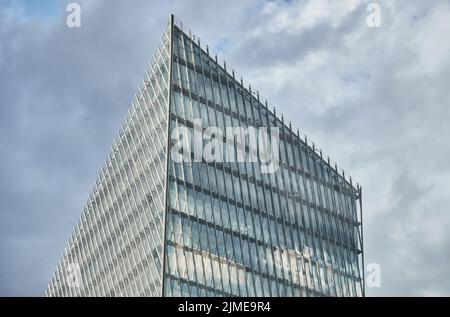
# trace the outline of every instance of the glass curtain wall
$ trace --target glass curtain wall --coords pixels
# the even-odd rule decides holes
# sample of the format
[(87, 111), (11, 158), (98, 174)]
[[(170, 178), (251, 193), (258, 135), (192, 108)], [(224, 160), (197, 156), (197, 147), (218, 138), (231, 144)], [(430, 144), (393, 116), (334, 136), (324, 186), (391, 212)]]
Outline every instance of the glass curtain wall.
[[(362, 281), (359, 255), (361, 251), (357, 210), (358, 191), (331, 167), (322, 157), (261, 103), (257, 94), (246, 88), (223, 66), (213, 58), (176, 25), (174, 33), (172, 102), (170, 108), (170, 129), (185, 127), (191, 131), (204, 132), (207, 127), (219, 127), (224, 131), (226, 127), (278, 127), (280, 131), (280, 169), (274, 173), (261, 173), (259, 163), (213, 162), (175, 162), (169, 157), (169, 198), (166, 233), (167, 245), (164, 295), (169, 296), (362, 296)], [(171, 140), (171, 146), (180, 139)]]
[[(313, 147), (262, 102), (257, 94), (248, 87), (206, 50), (201, 48), (200, 42), (184, 32), (179, 25), (173, 25), (173, 16), (139, 89), (120, 132), (115, 141), (74, 231), (46, 291), (47, 296), (363, 296), (360, 188), (356, 188)], [(187, 160), (175, 162), (169, 152), (180, 137), (172, 138), (170, 133), (177, 128), (187, 128), (190, 134), (203, 133), (212, 126), (224, 131), (229, 127), (279, 128), (279, 169), (272, 173), (264, 173), (259, 162), (230, 162), (221, 151), (221, 160)], [(222, 137), (220, 142), (234, 150), (243, 149), (249, 154), (249, 148), (241, 145), (247, 141)], [(184, 153), (193, 159), (195, 152)]]
[[(162, 278), (164, 231), (164, 193), (166, 174), (167, 123), (169, 80), (170, 28), (168, 28), (148, 69), (119, 134), (114, 143), (74, 232), (46, 291), (46, 296), (162, 296)], [(79, 285), (73, 285), (77, 273)]]

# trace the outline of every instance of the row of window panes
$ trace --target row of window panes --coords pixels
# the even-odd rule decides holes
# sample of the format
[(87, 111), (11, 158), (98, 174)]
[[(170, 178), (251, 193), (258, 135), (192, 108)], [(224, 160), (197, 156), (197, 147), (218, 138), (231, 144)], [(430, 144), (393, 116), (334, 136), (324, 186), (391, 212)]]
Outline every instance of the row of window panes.
[[(280, 197), (277, 192), (267, 188), (263, 188), (244, 177), (239, 177), (217, 169), (212, 166), (201, 163), (186, 163), (173, 163), (175, 177), (197, 186), (208, 189), (220, 195), (241, 203), (246, 206), (251, 206), (255, 209), (264, 210), (276, 218), (283, 218), (287, 221), (295, 222), (296, 217), (300, 218), (301, 214), (295, 215), (295, 210), (299, 211), (310, 209), (304, 203), (302, 208), (297, 207), (302, 200), (297, 197)], [(317, 211), (317, 221), (310, 221), (305, 216), (305, 227), (310, 228), (323, 230), (331, 236), (333, 232), (339, 232), (335, 236), (336, 239), (355, 246), (354, 225), (346, 221), (337, 214), (330, 212)], [(350, 207), (351, 201), (347, 198), (336, 192), (336, 198), (338, 202), (341, 197), (345, 202)], [(189, 174), (192, 170), (193, 177)], [(237, 186), (240, 182), (241, 186)]]
[[(338, 174), (314, 153), (311, 152), (304, 146), (293, 145), (289, 138), (280, 138), (280, 157), (282, 169), (285, 163), (290, 169), (295, 170), (299, 169), (309, 175), (311, 169), (313, 178), (318, 178), (322, 181), (328, 182), (332, 181), (329, 186), (333, 186), (337, 184), (342, 184)], [(217, 126), (224, 131), (229, 127), (247, 126), (245, 122), (239, 122), (236, 118), (232, 118), (228, 115), (220, 111), (216, 111), (195, 100), (191, 102), (193, 112), (187, 111), (183, 113), (182, 108), (184, 103), (186, 109), (190, 109), (189, 103), (191, 99), (187, 95), (182, 95), (175, 91), (173, 94), (174, 109), (176, 115), (191, 122), (195, 119), (201, 119), (203, 127)], [(181, 125), (172, 121), (172, 127)], [(188, 126), (192, 134), (193, 132), (192, 127)], [(214, 115), (218, 116), (217, 123)], [(314, 164), (312, 169), (308, 166)], [(287, 149), (287, 158), (285, 149)]]
[[(192, 211), (184, 210), (193, 219), (201, 219), (210, 223), (215, 223), (220, 230), (227, 229), (235, 232), (235, 237), (238, 237), (237, 233), (250, 238), (249, 241), (255, 239), (262, 246), (264, 241), (270, 245), (280, 245), (283, 240), (283, 234), (286, 229), (281, 226), (276, 227), (274, 221), (267, 221), (267, 218), (254, 215), (254, 227), (251, 223), (251, 215), (241, 209), (230, 208), (230, 212), (226, 207), (222, 201), (222, 206), (213, 205), (211, 209), (216, 216), (207, 216), (209, 212), (205, 212), (205, 215), (193, 214)], [(337, 250), (341, 256), (347, 255), (345, 263), (346, 267), (342, 267), (334, 261), (337, 258), (328, 255), (326, 261), (321, 257), (321, 253), (315, 250), (314, 246), (319, 244), (318, 239), (309, 235), (306, 237), (303, 231), (295, 228), (294, 240), (287, 240), (290, 242), (294, 241), (294, 245), (287, 249), (302, 251), (302, 246), (297, 239), (300, 234), (303, 242), (307, 237), (309, 241), (316, 241), (313, 245), (314, 254), (318, 253), (317, 259), (323, 263), (331, 261), (336, 268), (339, 266), (340, 270), (350, 272), (351, 268), (355, 268), (355, 263), (348, 263), (348, 259), (352, 256), (352, 252), (341, 248)], [(182, 233), (186, 235), (193, 234), (186, 229)], [(195, 205), (198, 206), (202, 204), (200, 199)], [(191, 237), (193, 238), (186, 241), (193, 241), (196, 237)], [(217, 245), (224, 245), (221, 240)], [(354, 269), (353, 274), (359, 274)], [(268, 236), (264, 237), (262, 233), (263, 232)], [(168, 232), (171, 232), (171, 228), (168, 228)], [(230, 220), (226, 219), (229, 214)], [(261, 233), (260, 226), (263, 228)], [(223, 255), (221, 252), (219, 255)], [(247, 265), (248, 263), (242, 263)], [(181, 232), (180, 230), (176, 232)]]

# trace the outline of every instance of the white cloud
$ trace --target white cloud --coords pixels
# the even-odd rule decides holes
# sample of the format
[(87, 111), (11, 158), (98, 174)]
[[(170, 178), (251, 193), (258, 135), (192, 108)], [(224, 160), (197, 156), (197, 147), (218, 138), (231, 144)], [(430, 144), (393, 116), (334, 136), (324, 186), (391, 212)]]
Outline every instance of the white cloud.
[(304, 30), (312, 28), (321, 23), (325, 23), (333, 27), (337, 27), (348, 14), (354, 10), (360, 2), (356, 0), (341, 1), (319, 0), (312, 1), (302, 0), (300, 1), (271, 1), (265, 4), (261, 12), (261, 20), (265, 20), (252, 34), (255, 36), (266, 36), (267, 34), (283, 32), (290, 33), (299, 33)]

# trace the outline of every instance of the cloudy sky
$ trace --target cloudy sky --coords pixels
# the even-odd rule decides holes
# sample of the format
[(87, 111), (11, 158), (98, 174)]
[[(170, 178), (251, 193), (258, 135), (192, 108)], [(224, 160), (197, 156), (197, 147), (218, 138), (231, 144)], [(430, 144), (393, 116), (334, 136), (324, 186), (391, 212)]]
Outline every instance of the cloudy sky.
[(74, 227), (143, 74), (159, 41), (171, 12), (181, 20), (230, 66), (290, 120), (348, 174), (363, 185), (366, 263), (378, 263), (381, 268), (381, 287), (367, 289), (368, 295), (377, 296), (419, 295), (450, 295), (450, 123), (450, 0), (377, 1), (381, 9), (381, 27), (367, 27), (367, 1), (300, 0), (296, 1), (219, 1), (77, 0), (81, 7), (81, 28), (66, 27), (66, 1), (0, 0), (0, 295), (42, 295)]

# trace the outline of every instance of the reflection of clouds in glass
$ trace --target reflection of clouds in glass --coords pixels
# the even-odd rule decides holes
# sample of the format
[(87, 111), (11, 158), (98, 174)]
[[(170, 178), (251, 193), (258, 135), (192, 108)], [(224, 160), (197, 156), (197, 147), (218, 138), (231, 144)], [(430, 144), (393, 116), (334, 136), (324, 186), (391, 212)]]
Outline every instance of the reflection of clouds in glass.
[[(323, 13), (334, 20), (332, 28), (325, 18), (310, 18), (309, 28), (294, 27), (287, 33), (282, 27), (295, 19), (283, 19), (283, 10), (302, 8), (317, 1), (289, 2), (266, 10), (267, 18), (262, 18), (261, 1), (237, 3), (206, 1), (200, 5), (185, 1), (165, 3), (136, 0), (136, 6), (124, 1), (78, 1), (90, 25), (75, 33), (66, 28), (63, 20), (50, 31), (38, 23), (22, 24), (12, 19), (0, 19), (0, 137), (0, 148), (1, 254), (0, 277), (0, 293), (12, 295), (42, 295), (86, 198), (134, 92), (145, 64), (150, 61), (169, 11), (175, 13), (209, 43), (228, 38), (232, 44), (223, 48), (229, 69), (234, 68), (276, 105), (302, 134), (306, 133), (364, 186), (364, 198), (366, 263), (378, 262), (383, 268), (382, 288), (368, 290), (369, 295), (396, 295), (450, 294), (448, 268), (450, 241), (446, 230), (450, 224), (448, 188), (450, 145), (446, 135), (450, 135), (448, 90), (450, 74), (446, 32), (449, 27), (449, 1), (395, 1), (395, 15), (391, 14), (394, 1), (383, 1), (383, 23), (380, 29), (367, 29), (365, 6), (354, 9), (343, 4), (334, 18), (325, 6)], [(22, 1), (52, 13), (53, 1)], [(411, 23), (413, 17), (426, 10), (428, 14)], [(261, 36), (254, 36), (259, 30), (274, 30)], [(267, 20), (281, 22), (275, 27), (267, 24)], [(361, 79), (360, 72), (370, 76)], [(232, 280), (239, 278), (234, 270)]]

